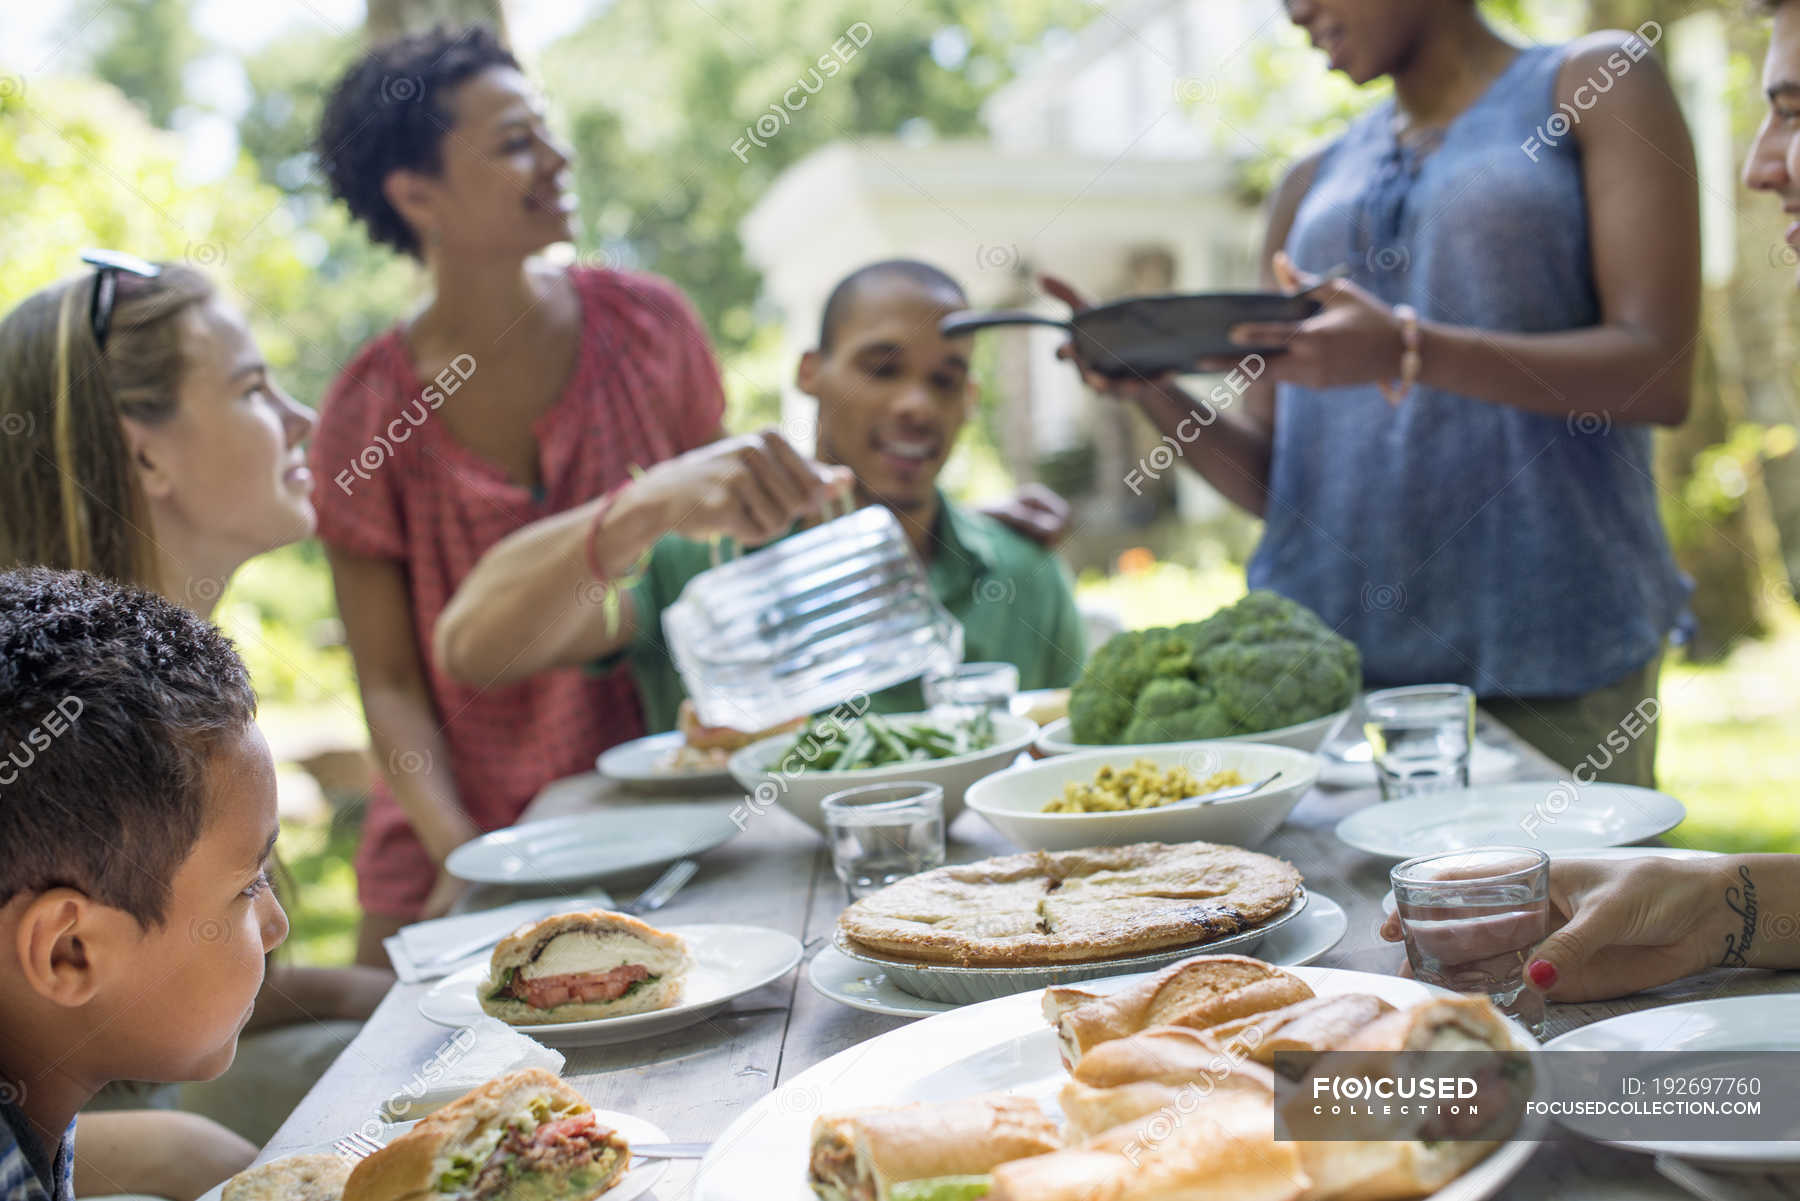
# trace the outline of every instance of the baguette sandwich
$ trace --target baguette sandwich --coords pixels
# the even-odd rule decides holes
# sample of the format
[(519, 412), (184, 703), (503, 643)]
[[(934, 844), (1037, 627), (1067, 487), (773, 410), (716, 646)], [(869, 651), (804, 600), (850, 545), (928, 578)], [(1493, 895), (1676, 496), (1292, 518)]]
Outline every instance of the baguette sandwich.
[(1256, 1063), (1273, 1067), (1277, 1052), (1291, 1053), (1298, 1058), (1283, 1060), (1285, 1065), (1303, 1070), (1317, 1054), (1337, 1048), (1373, 1022), (1396, 1011), (1392, 1005), (1378, 997), (1366, 994), (1343, 994), (1303, 1000), (1281, 1008), (1228, 1021), (1205, 1029), (1202, 1033), (1224, 1048), (1239, 1048)]
[(495, 946), (487, 979), (478, 985), (480, 1006), (488, 1014), (514, 1025), (533, 1025), (620, 1016), (666, 1008), (678, 1002), (690, 963), (686, 945), (679, 937), (658, 930), (631, 916), (600, 910), (557, 915), (522, 928)]
[(987, 1174), (998, 1164), (1051, 1151), (1061, 1146), (1054, 1123), (1031, 1100), (992, 1094), (936, 1105), (919, 1104), (869, 1109), (819, 1117), (813, 1124), (808, 1182), (822, 1201), (963, 1201), (985, 1195)]
[(1236, 955), (1199, 956), (1173, 964), (1137, 984), (1103, 997), (1072, 988), (1055, 987), (1044, 990), (1044, 1016), (1056, 1028), (1064, 1066), (1073, 1070), (1085, 1053), (1102, 1043), (1158, 1026), (1180, 1026), (1203, 1029), (1312, 998), (1312, 989), (1296, 976), (1252, 958)]
[(1165, 1118), (1160, 1111), (1099, 1134), (1079, 1148), (1003, 1164), (994, 1170), (988, 1201), (1299, 1201), (1310, 1183), (1295, 1145), (1273, 1141), (1268, 1093), (1246, 1090), (1213, 1096), (1196, 1109)]
[(1242, 1093), (1266, 1108), (1272, 1101), (1274, 1081), (1268, 1069), (1186, 1027), (1161, 1027), (1103, 1044), (1082, 1058), (1058, 1098), (1073, 1137), (1088, 1138), (1166, 1110), (1170, 1120), (1211, 1104), (1215, 1099)]
[(1410, 1132), (1414, 1137), (1377, 1140), (1299, 1142), (1308, 1172), (1316, 1182), (1305, 1201), (1386, 1201), (1430, 1195), (1482, 1159), (1515, 1130), (1530, 1089), (1528, 1064), (1522, 1076), (1513, 1066), (1523, 1064), (1516, 1051), (1509, 1024), (1485, 998), (1437, 998), (1377, 1019), (1331, 1050), (1371, 1053), (1371, 1064), (1388, 1052), (1459, 1052), (1458, 1071), (1473, 1070), (1481, 1084), (1479, 1112), (1434, 1116)]
[(608, 1190), (628, 1169), (630, 1153), (624, 1137), (598, 1122), (583, 1097), (551, 1072), (528, 1068), (492, 1080), (425, 1118), (409, 1132), (356, 1165), (343, 1189), (343, 1201), (589, 1201)]
[(241, 1171), (225, 1182), (220, 1194), (220, 1201), (339, 1201), (354, 1162), (342, 1155), (314, 1153), (288, 1156)]

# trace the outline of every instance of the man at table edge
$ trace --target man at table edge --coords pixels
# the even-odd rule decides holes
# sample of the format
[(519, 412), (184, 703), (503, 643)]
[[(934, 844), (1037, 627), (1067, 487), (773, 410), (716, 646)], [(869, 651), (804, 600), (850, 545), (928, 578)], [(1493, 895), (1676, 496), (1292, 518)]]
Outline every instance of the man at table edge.
[[(660, 613), (714, 558), (709, 538), (728, 537), (748, 545), (768, 542), (818, 514), (827, 493), (848, 486), (859, 504), (883, 504), (895, 514), (927, 570), (932, 594), (963, 624), (965, 659), (1017, 665), (1022, 689), (1072, 684), (1084, 660), (1083, 632), (1067, 573), (1052, 555), (991, 518), (957, 506), (937, 488), (937, 480), (976, 399), (967, 338), (943, 338), (939, 319), (968, 305), (960, 284), (937, 268), (914, 260), (884, 260), (855, 270), (834, 288), (824, 308), (818, 346), (802, 355), (797, 371), (798, 388), (819, 401), (817, 463), (806, 462), (774, 431), (724, 441), (699, 466), (663, 463), (608, 497), (520, 531), (497, 544), (470, 571), (436, 625), (435, 650), (446, 672), (473, 684), (499, 686), (549, 668), (579, 666), (629, 652), (650, 730), (673, 729), (683, 690), (662, 639)], [(923, 707), (916, 679), (872, 697), (872, 709), (890, 713)]]

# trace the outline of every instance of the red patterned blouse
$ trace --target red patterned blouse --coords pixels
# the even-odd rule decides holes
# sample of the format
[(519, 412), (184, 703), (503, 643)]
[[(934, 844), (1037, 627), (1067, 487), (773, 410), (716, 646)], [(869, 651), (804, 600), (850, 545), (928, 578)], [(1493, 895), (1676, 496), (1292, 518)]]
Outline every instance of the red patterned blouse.
[[(414, 632), (463, 807), (483, 830), (509, 825), (547, 782), (592, 768), (598, 752), (644, 732), (636, 690), (625, 667), (603, 675), (580, 669), (554, 670), (512, 685), (477, 690), (441, 672), (432, 656), (432, 628), (455, 589), (486, 549), (526, 524), (586, 502), (629, 480), (631, 466), (645, 467), (701, 445), (718, 432), (724, 405), (719, 375), (701, 324), (674, 285), (646, 275), (577, 268), (570, 271), (582, 305), (583, 334), (577, 362), (561, 396), (534, 424), (543, 486), (537, 495), (455, 440), (444, 424), (430, 419), (448, 389), (418, 378), (399, 326), (368, 343), (335, 382), (323, 406), (310, 453), (320, 537), (344, 552), (399, 561), (410, 583)], [(405, 917), (416, 914), (435, 877), (429, 858), (383, 778), (372, 799), (356, 864), (362, 905), (371, 913)], [(457, 374), (479, 366), (458, 361)]]

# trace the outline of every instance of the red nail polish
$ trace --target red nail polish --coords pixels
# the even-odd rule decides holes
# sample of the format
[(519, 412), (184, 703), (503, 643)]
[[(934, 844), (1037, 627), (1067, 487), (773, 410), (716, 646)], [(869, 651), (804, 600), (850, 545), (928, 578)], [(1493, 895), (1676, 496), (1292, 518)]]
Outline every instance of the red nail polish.
[(1547, 991), (1555, 985), (1557, 978), (1557, 971), (1553, 964), (1546, 960), (1536, 959), (1528, 965), (1527, 973), (1532, 984), (1541, 991)]

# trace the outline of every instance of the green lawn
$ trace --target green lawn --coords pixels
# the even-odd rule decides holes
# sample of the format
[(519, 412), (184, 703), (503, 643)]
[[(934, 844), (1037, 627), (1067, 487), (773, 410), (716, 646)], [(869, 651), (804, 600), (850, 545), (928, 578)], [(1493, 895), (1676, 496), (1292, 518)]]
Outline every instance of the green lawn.
[(353, 958), (359, 914), (351, 859), (358, 841), (361, 809), (337, 813), (332, 819), (309, 822), (283, 821), (278, 848), (289, 878), (281, 883), (280, 896), (290, 916), (291, 933), (280, 954), (290, 962), (313, 965), (347, 964)]
[(1739, 645), (1725, 663), (1709, 666), (1677, 664), (1665, 669), (1661, 692), (1663, 704), (1658, 757), (1659, 785), (1688, 805), (1690, 817), (1669, 836), (1678, 845), (1728, 851), (1800, 852), (1800, 687), (1800, 619), (1789, 615), (1770, 639)]

